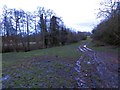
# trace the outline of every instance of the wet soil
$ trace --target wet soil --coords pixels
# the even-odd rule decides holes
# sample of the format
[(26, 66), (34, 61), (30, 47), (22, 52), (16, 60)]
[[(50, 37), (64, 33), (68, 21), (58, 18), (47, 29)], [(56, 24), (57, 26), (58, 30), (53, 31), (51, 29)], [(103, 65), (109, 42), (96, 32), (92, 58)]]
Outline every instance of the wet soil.
[(77, 67), (77, 70), (76, 70), (78, 73), (79, 74), (77, 78), (78, 87), (81, 88), (117, 88), (119, 87), (118, 78), (119, 80), (118, 75), (118, 60), (117, 55), (113, 55), (111, 56), (109, 55), (110, 53), (97, 52), (85, 46), (87, 45), (84, 44), (78, 47), (80, 48), (78, 48), (83, 54), (80, 58), (76, 63), (76, 67), (75, 70)]
[(8, 68), (4, 68), (3, 70), (2, 87), (5, 88), (72, 88), (77, 87), (77, 83), (76, 83), (75, 79), (74, 79), (77, 74), (73, 67), (74, 67), (74, 63), (73, 59), (64, 59), (57, 56), (40, 56), (42, 57), (38, 57), (32, 58), (33, 59), (26, 61), (28, 62), (23, 62), (22, 64), (15, 66), (17, 65)]
[(102, 52), (95, 51), (87, 47), (86, 44), (82, 44), (82, 45), (78, 47), (79, 52), (83, 53), (82, 54), (78, 60), (75, 60), (71, 58), (62, 58), (58, 56), (48, 56), (34, 57), (28, 60), (25, 60), (25, 62), (6, 68), (3, 68), (3, 72), (2, 85), (3, 88), (80, 88), (78, 89), (87, 88), (118, 88), (119, 85), (118, 80), (118, 60), (117, 55), (114, 55), (110, 53)]

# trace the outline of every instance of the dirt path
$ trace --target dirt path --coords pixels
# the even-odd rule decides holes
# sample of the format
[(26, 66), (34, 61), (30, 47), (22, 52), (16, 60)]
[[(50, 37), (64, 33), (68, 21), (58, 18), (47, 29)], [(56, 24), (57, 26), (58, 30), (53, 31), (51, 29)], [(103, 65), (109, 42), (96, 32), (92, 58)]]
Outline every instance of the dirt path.
[(3, 88), (46, 88), (65, 88), (63, 87), (70, 88), (76, 88), (76, 87), (81, 89), (82, 88), (118, 88), (118, 66), (117, 62), (113, 64), (113, 63), (109, 61), (105, 61), (103, 57), (104, 57), (104, 55), (93, 50), (89, 48), (88, 48), (86, 43), (82, 43), (78, 48), (81, 53), (82, 51), (82, 54), (80, 58), (76, 61), (75, 59), (65, 58), (61, 58), (57, 56), (44, 56), (34, 57), (30, 59), (25, 61), (21, 64), (17, 64), (17, 65), (6, 68), (3, 69), (3, 78), (0, 79), (1, 80), (3, 84)]
[(104, 56), (99, 57), (96, 53), (97, 52), (87, 47), (86, 44), (85, 44), (78, 46), (79, 51), (82, 52), (83, 55), (78, 59), (80, 60), (77, 60), (76, 64), (75, 69), (78, 73), (78, 76), (76, 77), (77, 83), (79, 88), (118, 88), (118, 64), (114, 64), (114, 66), (111, 62), (103, 60), (103, 58), (100, 58)]

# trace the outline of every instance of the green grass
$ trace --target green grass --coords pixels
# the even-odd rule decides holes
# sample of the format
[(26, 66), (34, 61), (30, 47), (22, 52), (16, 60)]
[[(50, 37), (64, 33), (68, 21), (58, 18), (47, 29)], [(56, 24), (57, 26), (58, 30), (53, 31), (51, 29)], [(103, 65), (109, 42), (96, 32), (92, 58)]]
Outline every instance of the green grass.
[(92, 43), (90, 38), (89, 38), (86, 40), (82, 41), (78, 43), (76, 43), (69, 45), (55, 47), (51, 48), (36, 50), (31, 51), (27, 52), (20, 52), (16, 53), (18, 52), (3, 53), (2, 56), (2, 63), (3, 67), (7, 67), (21, 62), (29, 60), (31, 58), (41, 56), (56, 56), (64, 58), (71, 58), (76, 60), (77, 59), (80, 57), (81, 53), (77, 51), (78, 46), (82, 43), (89, 43), (88, 46), (89, 47), (93, 49), (93, 50), (107, 52), (118, 53), (118, 49), (120, 49), (120, 48), (116, 48), (105, 46), (98, 46), (100, 47), (94, 46), (94, 43)]
[(109, 52), (114, 53), (118, 53), (118, 48), (109, 47), (103, 46), (99, 47), (93, 47), (91, 48), (98, 51)]
[[(18, 52), (3, 53), (3, 57), (2, 61), (3, 65), (3, 77), (4, 77), (8, 75), (11, 77), (6, 81), (2, 81), (5, 86), (2, 87), (29, 87), (36, 88), (52, 87), (60, 87), (64, 85), (67, 87), (71, 87), (76, 83), (74, 79), (71, 77), (75, 77), (76, 73), (73, 67), (75, 63), (68, 63), (62, 60), (63, 59), (67, 60), (68, 61), (72, 59), (74, 61), (75, 61), (79, 58), (81, 54), (77, 49), (80, 44), (80, 42), (78, 43), (76, 43), (68, 45), (55, 47), (51, 48), (36, 50), (31, 51), (27, 52)], [(44, 56), (45, 56), (51, 57), (44, 60)], [(32, 60), (33, 59), (36, 61), (31, 62)], [(56, 57), (57, 58), (52, 58), (52, 57)], [(43, 58), (40, 58), (41, 57)], [(68, 66), (69, 65), (71, 66)]]
[[(3, 77), (7, 75), (11, 76), (10, 77), (8, 80), (3, 82), (3, 83), (5, 86), (6, 87), (19, 87), (17, 88), (24, 87), (29, 87), (29, 86), (33, 88), (41, 88), (54, 86), (55, 87), (59, 87), (63, 86), (70, 87), (74, 86), (76, 83), (75, 79), (74, 78), (78, 75), (76, 71), (74, 69), (75, 63), (82, 54), (82, 53), (77, 50), (78, 46), (81, 44), (86, 44), (91, 41), (90, 39), (82, 41), (81, 42), (68, 45), (55, 47), (51, 48), (36, 50), (31, 51), (27, 52), (19, 52), (3, 53), (3, 57), (2, 61), (3, 65)], [(95, 49), (94, 50), (100, 51), (104, 51), (104, 49), (109, 50), (107, 51), (111, 50), (112, 52), (113, 48), (112, 50), (106, 47), (94, 47), (91, 42), (88, 45), (88, 47)], [(86, 69), (90, 69), (90, 67), (85, 64), (80, 65), (82, 66), (83, 70)], [(70, 60), (73, 61), (75, 61), (74, 63), (69, 62)], [(44, 56), (48, 58), (46, 58), (44, 60)], [(89, 60), (89, 59), (87, 56), (86, 58)], [(67, 61), (67, 62), (65, 61), (66, 59)], [(83, 61), (85, 61), (84, 59)]]
[[(81, 43), (86, 43), (88, 45), (86, 46), (96, 51), (107, 52), (114, 53), (118, 53), (118, 52), (120, 49), (120, 47), (109, 45), (102, 45), (104, 46), (98, 45), (98, 42), (94, 41), (92, 41), (92, 40), (88, 35), (87, 40), (82, 41)], [(100, 42), (99, 43), (100, 45)]]
[(3, 53), (2, 56), (3, 56), (2, 61), (3, 67), (4, 67), (16, 64), (27, 60), (34, 57), (43, 56), (56, 56), (64, 58), (69, 58), (76, 59), (80, 57), (80, 54), (77, 50), (78, 47), (80, 43), (74, 43), (74, 44), (62, 46), (55, 47), (51, 48), (36, 50), (31, 51), (27, 52), (20, 52), (16, 53), (18, 52)]
[(120, 49), (119, 47), (107, 45), (103, 46), (96, 46), (95, 43), (94, 43), (90, 41), (89, 42), (88, 47), (94, 50), (104, 52), (117, 53), (118, 53), (118, 49), (119, 51)]

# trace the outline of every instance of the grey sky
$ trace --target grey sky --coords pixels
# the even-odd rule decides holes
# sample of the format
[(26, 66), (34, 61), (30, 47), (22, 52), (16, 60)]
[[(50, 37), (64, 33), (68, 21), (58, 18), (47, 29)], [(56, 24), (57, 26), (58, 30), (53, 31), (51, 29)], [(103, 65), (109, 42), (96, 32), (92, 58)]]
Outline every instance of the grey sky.
[(52, 9), (58, 16), (62, 17), (62, 19), (67, 26), (70, 27), (71, 27), (79, 31), (91, 31), (95, 25), (100, 21), (96, 19), (97, 11), (98, 7), (99, 9), (99, 4), (101, 0), (0, 0), (0, 9), (2, 9), (2, 7), (6, 4), (8, 8), (16, 8), (23, 9), (29, 11), (35, 11), (38, 6), (44, 7), (50, 9)]

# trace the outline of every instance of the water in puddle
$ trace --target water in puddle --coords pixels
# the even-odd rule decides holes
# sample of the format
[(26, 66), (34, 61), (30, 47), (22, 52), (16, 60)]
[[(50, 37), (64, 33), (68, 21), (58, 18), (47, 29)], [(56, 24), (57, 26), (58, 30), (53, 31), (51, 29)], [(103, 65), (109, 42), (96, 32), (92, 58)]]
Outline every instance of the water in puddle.
[(78, 87), (81, 88), (86, 88), (86, 85), (84, 80), (83, 79), (82, 77), (81, 79), (81, 73), (80, 68), (81, 70), (81, 66), (80, 63), (81, 65), (80, 60), (84, 59), (83, 58), (83, 57), (82, 55), (79, 59), (78, 61), (77, 59), (76, 66), (73, 68), (77, 71), (78, 75), (75, 79), (77, 82)]
[(0, 80), (3, 81), (7, 80), (11, 77), (9, 75), (5, 75), (7, 76), (1, 78)]
[[(92, 64), (92, 61), (87, 61), (83, 59), (85, 59), (84, 56), (81, 56), (79, 59), (78, 61), (77, 59), (76, 66), (73, 68), (77, 71), (78, 75), (75, 79), (77, 82), (78, 87), (81, 88), (88, 88), (88, 85), (87, 85), (84, 77), (81, 73), (81, 61), (85, 62), (87, 64)], [(79, 50), (82, 51), (82, 52), (93, 60), (94, 58), (94, 51), (93, 53), (89, 53), (88, 50), (92, 51), (90, 50), (92, 49), (87, 48), (85, 44), (83, 47), (84, 48), (80, 48), (79, 46)], [(86, 72), (85, 76), (87, 77), (88, 75)]]
[[(85, 59), (84, 56), (81, 56), (79, 60), (77, 60), (76, 64), (77, 65), (73, 68), (77, 71), (78, 75), (75, 79), (77, 82), (79, 88), (87, 88), (88, 84), (87, 86), (87, 81), (85, 79), (82, 75), (80, 69), (81, 71), (81, 59), (84, 63), (88, 64), (92, 64), (97, 65), (96, 68), (96, 72), (91, 74), (93, 75), (91, 76), (94, 76), (98, 78), (99, 80), (100, 78), (100, 82), (97, 81), (97, 79), (91, 78), (92, 81), (93, 79), (92, 84), (89, 84), (91, 85), (89, 86), (94, 88), (98, 86), (99, 84), (101, 88), (102, 87), (118, 87), (118, 85), (117, 78), (119, 77), (112, 73), (110, 70), (108, 70), (107, 66), (106, 68), (106, 63), (101, 60), (97, 57), (96, 58), (96, 53), (95, 51), (91, 49), (86, 47), (86, 45), (84, 45), (83, 48), (80, 48), (79, 46), (79, 50), (84, 54), (92, 60), (88, 61), (84, 60)], [(86, 73), (85, 75), (86, 77), (90, 75)]]

